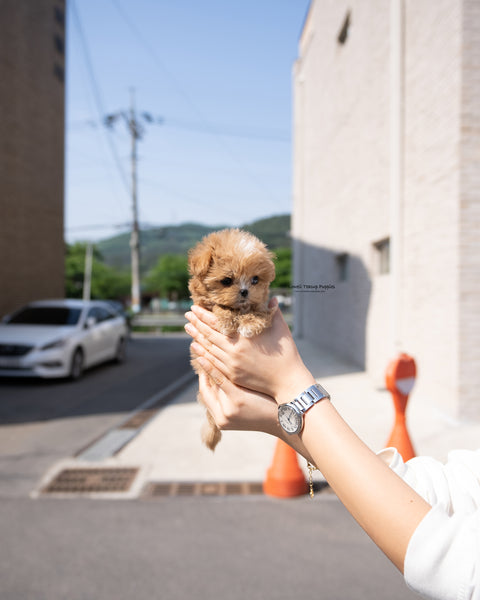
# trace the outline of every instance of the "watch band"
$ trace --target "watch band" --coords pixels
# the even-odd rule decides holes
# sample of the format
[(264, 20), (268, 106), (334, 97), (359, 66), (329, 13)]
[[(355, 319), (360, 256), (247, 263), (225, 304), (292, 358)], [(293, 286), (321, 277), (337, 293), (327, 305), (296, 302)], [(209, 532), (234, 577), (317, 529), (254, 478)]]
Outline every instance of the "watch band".
[(328, 393), (320, 384), (316, 383), (305, 390), (302, 393), (289, 403), (299, 409), (302, 414), (303, 414), (315, 404), (323, 399), (330, 399), (330, 395)]
[(320, 384), (314, 384), (305, 390), (293, 400), (287, 403), (278, 405), (278, 415), (279, 423), (286, 433), (291, 435), (301, 433), (304, 423), (304, 414), (317, 403), (324, 399), (331, 399), (328, 393)]

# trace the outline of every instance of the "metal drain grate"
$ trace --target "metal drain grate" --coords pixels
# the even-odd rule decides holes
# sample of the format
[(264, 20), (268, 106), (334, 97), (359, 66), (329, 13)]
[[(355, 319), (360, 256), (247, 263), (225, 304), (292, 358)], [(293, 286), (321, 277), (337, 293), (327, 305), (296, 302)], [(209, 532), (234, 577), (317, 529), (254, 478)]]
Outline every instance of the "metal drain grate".
[(263, 494), (263, 485), (259, 482), (199, 482), (195, 483), (185, 482), (165, 482), (167, 483), (150, 482), (145, 488), (141, 496), (150, 498), (172, 496), (215, 496), (242, 495)]
[(41, 491), (45, 494), (52, 493), (92, 493), (125, 492), (129, 490), (138, 471), (138, 468), (70, 468), (62, 471)]

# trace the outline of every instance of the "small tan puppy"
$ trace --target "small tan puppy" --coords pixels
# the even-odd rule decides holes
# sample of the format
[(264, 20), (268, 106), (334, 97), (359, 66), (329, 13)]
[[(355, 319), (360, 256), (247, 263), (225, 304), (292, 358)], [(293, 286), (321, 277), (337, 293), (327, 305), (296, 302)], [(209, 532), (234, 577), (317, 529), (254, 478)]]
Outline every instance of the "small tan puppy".
[[(275, 309), (268, 309), (269, 295), (269, 286), (275, 277), (274, 256), (258, 238), (247, 232), (236, 229), (225, 229), (206, 236), (193, 248), (189, 251), (189, 270), (190, 274), (189, 289), (193, 302), (213, 312), (217, 318), (222, 332), (226, 334), (237, 332), (246, 337), (253, 337), (270, 325)], [(202, 440), (209, 449), (214, 450), (221, 437), (221, 433), (207, 410), (207, 421), (202, 429)], [(197, 373), (202, 370), (192, 352), (192, 366)], [(200, 403), (204, 404), (199, 393), (198, 399)]]

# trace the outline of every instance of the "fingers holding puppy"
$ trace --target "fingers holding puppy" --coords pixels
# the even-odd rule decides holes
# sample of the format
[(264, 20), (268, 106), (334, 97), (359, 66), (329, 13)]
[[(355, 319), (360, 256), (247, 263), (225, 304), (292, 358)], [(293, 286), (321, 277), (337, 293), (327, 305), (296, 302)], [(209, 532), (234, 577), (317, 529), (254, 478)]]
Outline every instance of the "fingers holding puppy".
[[(258, 335), (251, 338), (246, 338), (236, 333), (228, 335), (222, 333), (213, 328), (216, 324), (216, 317), (208, 311), (194, 305), (191, 311), (184, 314), (189, 321), (185, 327), (186, 331), (194, 340), (191, 346), (193, 352), (198, 356), (204, 357), (233, 383), (243, 386), (247, 384), (249, 388), (268, 394), (270, 389), (261, 382), (257, 382), (257, 362), (260, 358), (265, 362), (265, 357), (269, 354), (260, 341), (264, 337), (268, 329)], [(271, 370), (263, 362), (259, 372), (267, 373)]]
[(194, 355), (198, 357), (198, 361), (202, 368), (204, 367), (204, 359), (206, 365), (213, 365), (220, 371), (224, 372), (226, 374), (222, 358), (225, 359), (225, 354), (220, 349), (210, 342), (208, 338), (202, 334), (191, 324), (187, 324), (185, 327), (186, 332), (193, 338), (190, 348)]
[(203, 359), (202, 366), (205, 371), (199, 374), (200, 392), (204, 403), (219, 429), (226, 430), (261, 431), (275, 435), (277, 431), (277, 407), (275, 401), (268, 396), (251, 391), (234, 384), (225, 377), (212, 365), (207, 365), (207, 361)]
[(189, 322), (185, 325), (185, 329), (192, 337), (205, 345), (209, 345), (214, 344), (218, 346), (221, 345), (222, 335), (215, 328), (216, 320), (213, 314), (208, 311), (202, 310), (200, 319), (197, 315), (196, 312), (197, 307), (192, 307), (195, 311), (188, 311), (185, 315)]
[[(194, 304), (189, 312), (185, 313), (185, 316), (193, 327), (208, 340), (221, 346), (223, 334), (221, 334), (216, 316), (212, 312)], [(237, 334), (233, 334), (234, 338)]]
[(219, 327), (217, 319), (213, 312), (202, 307), (194, 304), (189, 312), (193, 313), (195, 317), (210, 328), (214, 330), (219, 331)]
[(216, 320), (214, 316), (208, 311), (201, 309), (202, 320), (199, 319), (197, 315), (190, 311), (185, 314), (186, 318), (190, 321), (185, 326), (185, 331), (193, 338), (192, 349), (198, 356), (206, 356), (208, 359), (216, 364), (217, 368), (221, 368), (221, 364), (225, 361), (227, 354), (223, 347), (229, 339), (205, 322), (208, 319), (210, 323), (215, 324)]
[[(209, 384), (222, 388), (228, 381), (221, 371), (214, 366), (206, 357), (199, 356), (198, 361), (203, 370), (199, 375), (200, 376), (205, 377), (205, 373), (207, 376), (208, 374), (207, 381), (212, 382)], [(191, 345), (194, 346), (194, 344)]]

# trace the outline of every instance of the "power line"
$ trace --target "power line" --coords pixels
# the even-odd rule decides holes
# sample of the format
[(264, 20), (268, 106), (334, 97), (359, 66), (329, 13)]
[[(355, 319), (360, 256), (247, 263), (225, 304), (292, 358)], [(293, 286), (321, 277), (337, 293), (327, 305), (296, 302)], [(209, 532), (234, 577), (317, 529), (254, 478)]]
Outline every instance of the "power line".
[(156, 65), (169, 77), (180, 94), (190, 106), (190, 107), (196, 114), (203, 122), (203, 116), (198, 109), (187, 92), (185, 91), (176, 78), (159, 57), (155, 50), (143, 36), (141, 32), (132, 21), (125, 12), (118, 1), (119, 0), (112, 0), (112, 2), (117, 11), (130, 29), (136, 38), (138, 38), (153, 60)]
[[(198, 206), (203, 206), (214, 209), (220, 207), (210, 200), (202, 200), (198, 198), (194, 198), (186, 194), (177, 191), (161, 183), (152, 180), (148, 178), (142, 178), (142, 183), (155, 187), (155, 188), (167, 193), (168, 195), (176, 197), (188, 203)], [(232, 210), (223, 202), (220, 209), (236, 218), (243, 216), (243, 212)]]
[[(211, 123), (204, 123), (173, 118), (165, 117), (154, 117), (151, 113), (143, 112), (142, 115), (148, 122), (156, 122), (167, 127), (197, 132), (211, 135), (229, 137), (235, 137), (256, 140), (275, 141), (289, 143), (291, 138), (288, 133), (278, 130), (260, 130), (250, 131), (228, 127)], [(99, 122), (89, 119), (73, 121), (68, 126), (74, 128), (84, 126), (89, 126), (95, 128), (99, 126)]]
[(93, 230), (112, 229), (129, 229), (132, 225), (129, 223), (122, 223), (120, 224), (102, 224), (86, 225), (70, 227), (66, 227), (66, 231), (72, 232), (81, 231)]
[(198, 123), (177, 119), (165, 118), (164, 123), (166, 127), (170, 127), (214, 135), (229, 137), (235, 137), (258, 140), (286, 142), (290, 142), (290, 136), (284, 132), (272, 130), (263, 130), (249, 131), (231, 128), (211, 123)]
[[(208, 123), (201, 112), (190, 97), (170, 71), (160, 59), (152, 46), (146, 41), (141, 32), (127, 15), (120, 5), (118, 0), (111, 0), (117, 11), (124, 20), (136, 38), (138, 38), (149, 54), (155, 63), (163, 72), (167, 74), (174, 84), (178, 91), (184, 98), (190, 107), (204, 125), (208, 128)], [(224, 143), (220, 136), (215, 139), (219, 140), (223, 151), (227, 153), (233, 161), (237, 163), (243, 170), (246, 176), (260, 189), (269, 196), (272, 204), (276, 206), (274, 199), (272, 198), (270, 190), (266, 189), (258, 177), (247, 168), (244, 162), (240, 160), (238, 156), (232, 150), (230, 146)]]
[[(99, 118), (103, 121), (103, 115), (106, 114), (98, 85), (96, 79), (85, 35), (84, 34), (80, 18), (76, 5), (75, 0), (70, 0), (69, 4), (72, 10), (72, 14), (78, 31), (84, 55), (88, 76), (89, 76), (95, 103)], [(121, 179), (130, 197), (130, 187), (128, 179), (125, 173), (119, 156), (110, 134), (104, 129), (107, 142)]]

